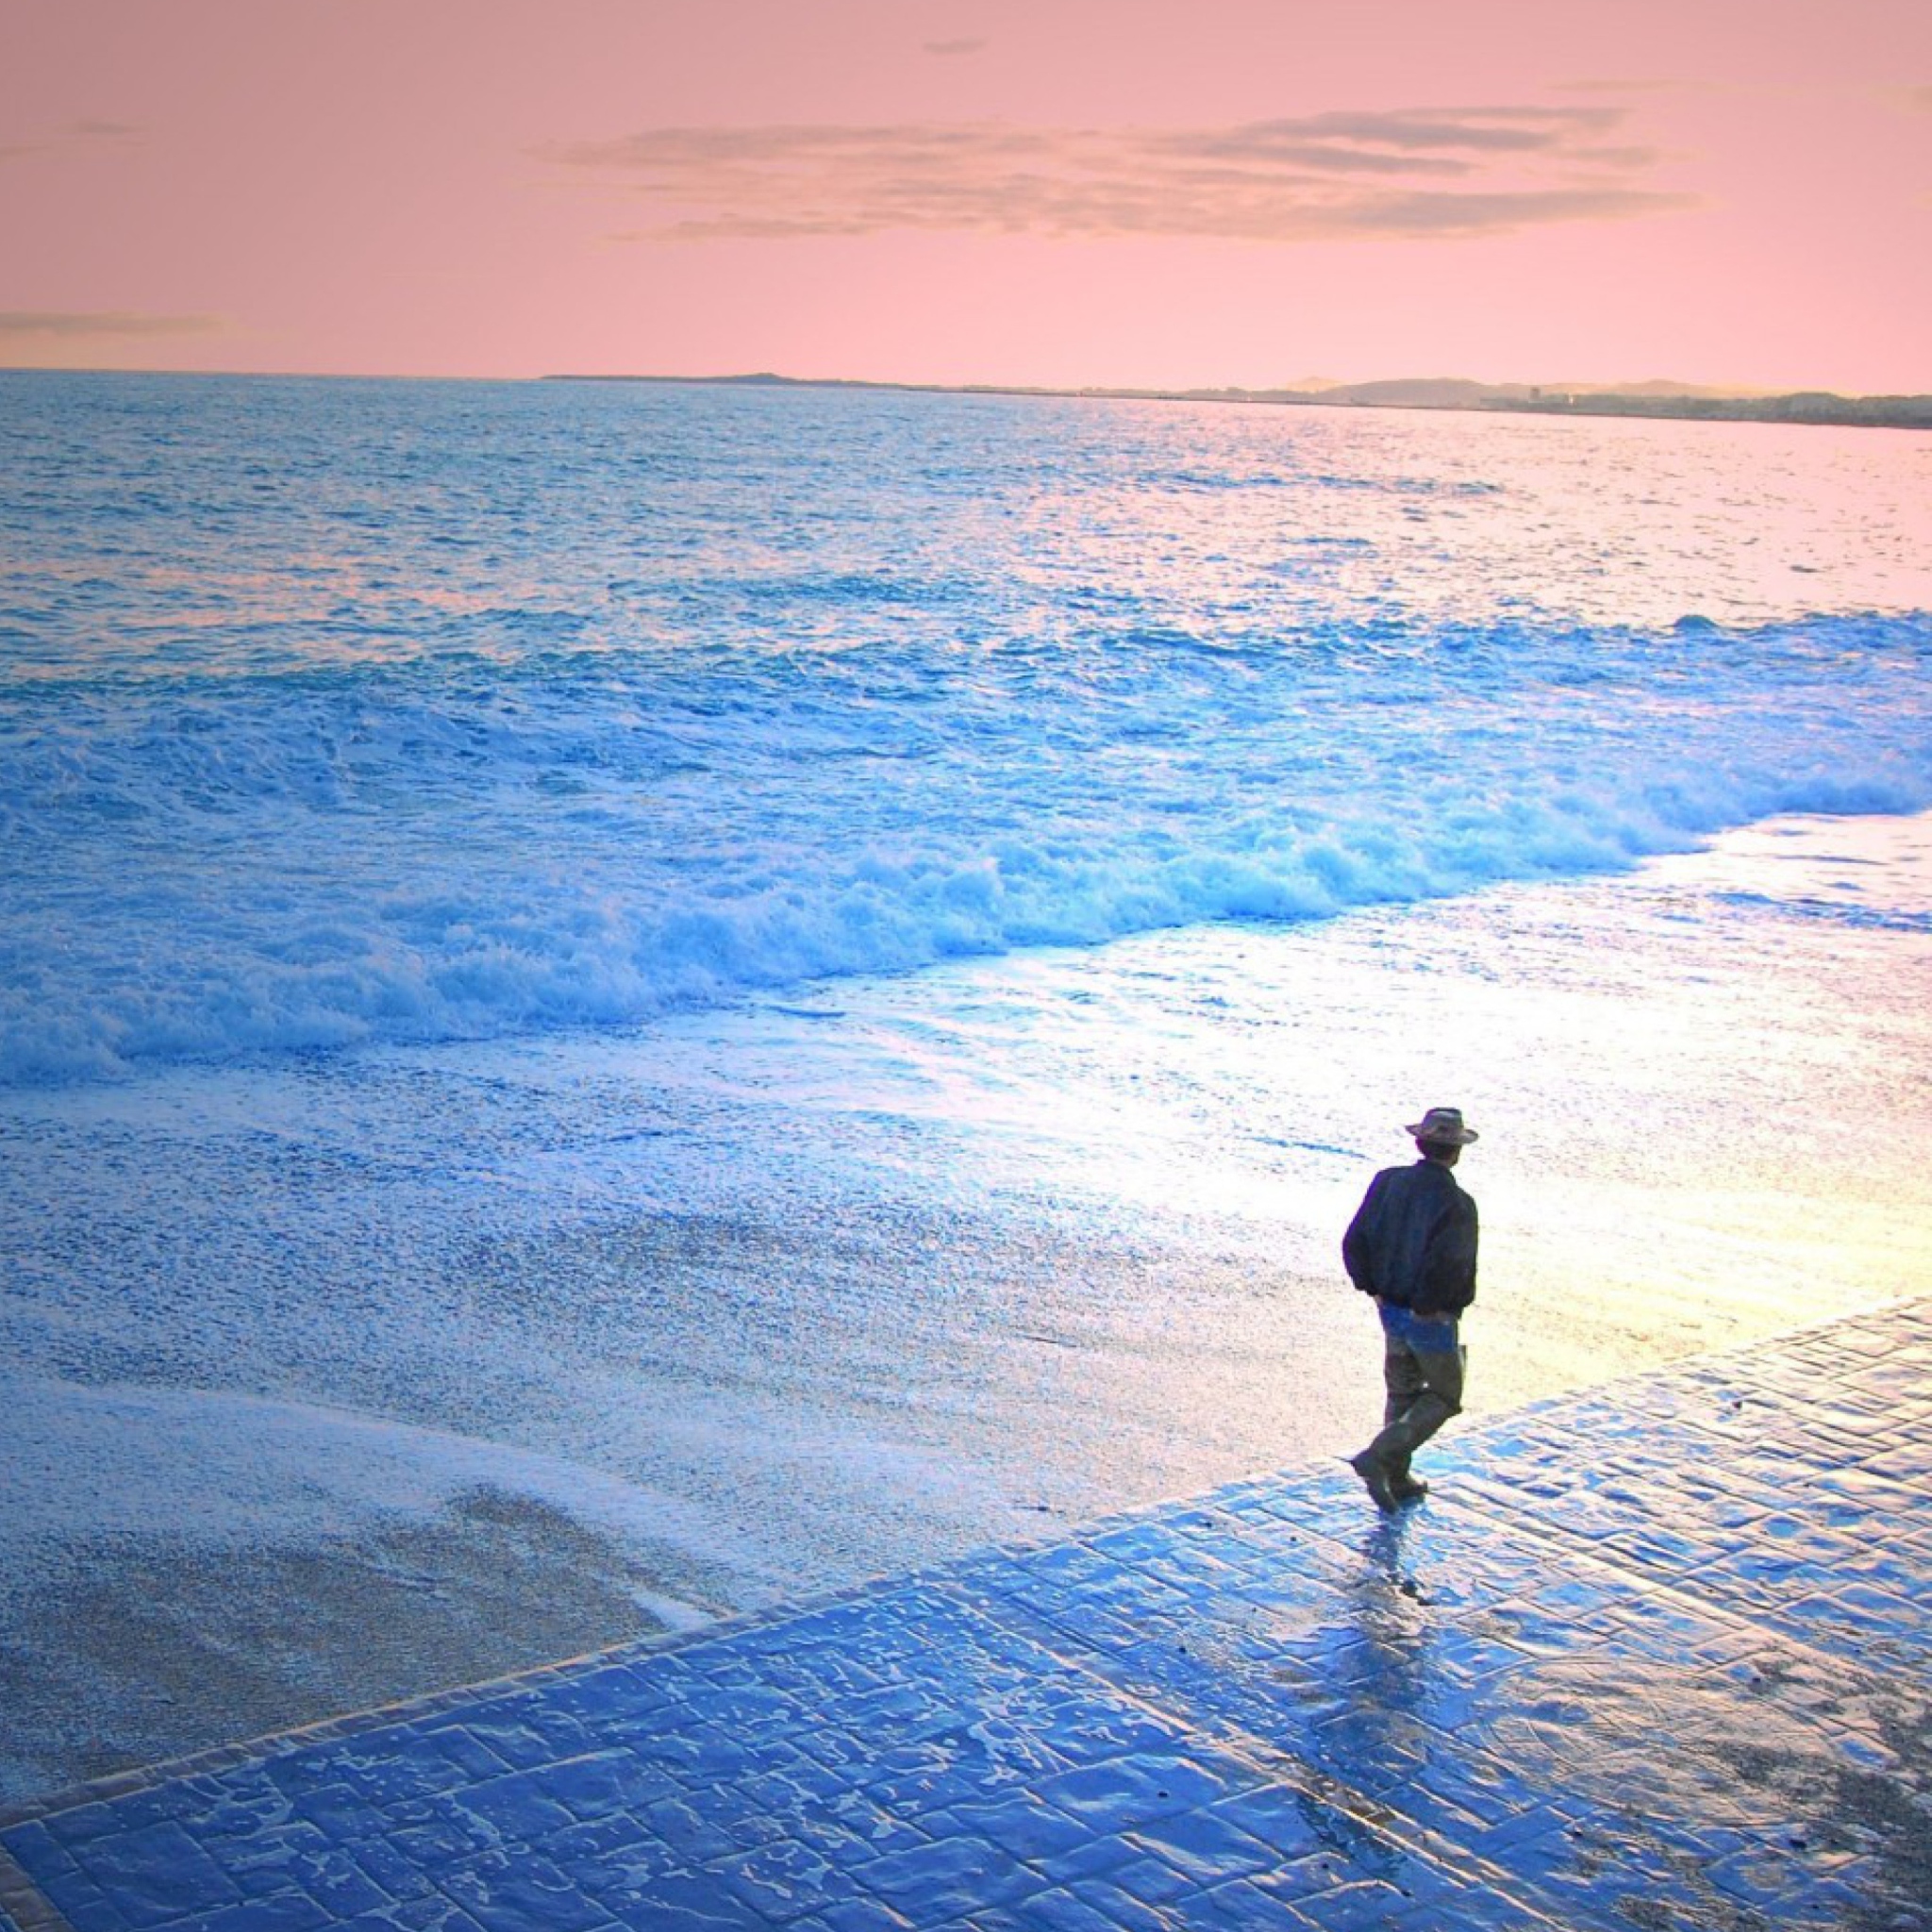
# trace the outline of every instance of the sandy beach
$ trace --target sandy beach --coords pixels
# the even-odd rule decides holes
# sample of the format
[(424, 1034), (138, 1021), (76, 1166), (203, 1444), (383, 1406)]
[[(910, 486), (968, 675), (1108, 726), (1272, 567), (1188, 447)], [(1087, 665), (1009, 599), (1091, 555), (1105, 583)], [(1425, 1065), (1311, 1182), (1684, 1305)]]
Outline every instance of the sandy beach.
[[(1369, 1324), (1332, 1260), (1336, 1235), (1372, 1165), (1404, 1158), (1391, 1106), (1457, 1097), (1486, 1133), (1465, 1174), (1484, 1210), (1483, 1291), (1469, 1328), (1476, 1415), (1890, 1299), (1920, 1283), (1932, 1242), (1923, 1068), (1932, 1063), (1932, 822), (1774, 822), (1617, 879), (1525, 887), (1306, 925), (1195, 930), (875, 982), (694, 1017), (630, 1038), (408, 1053), (8, 1099), (11, 1187), (44, 1208), (36, 1252), (8, 1257), (18, 1280), (72, 1307), (37, 1360), (13, 1365), (5, 1483), (23, 1526), (0, 1560), (0, 1637), (10, 1708), (0, 1790), (8, 1798), (908, 1567), (1353, 1445), (1378, 1400)], [(391, 1128), (441, 1109), (461, 1189), (384, 1160)], [(103, 1296), (163, 1279), (173, 1381), (133, 1307), (90, 1309), (87, 1269)], [(999, 1010), (1025, 1017), (1023, 1049), (982, 1047)], [(764, 1150), (721, 1168), (716, 1136)]]

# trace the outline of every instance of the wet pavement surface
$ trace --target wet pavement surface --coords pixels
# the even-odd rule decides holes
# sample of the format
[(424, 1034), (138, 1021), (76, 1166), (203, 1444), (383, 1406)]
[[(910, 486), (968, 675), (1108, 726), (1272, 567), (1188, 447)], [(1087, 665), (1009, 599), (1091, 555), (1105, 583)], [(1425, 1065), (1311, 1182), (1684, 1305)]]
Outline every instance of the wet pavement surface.
[(1392, 1519), (1379, 1518), (1344, 1465), (1301, 1468), (1108, 1522), (1055, 1547), (994, 1552), (782, 1614), (586, 1660), (115, 1780), (0, 1820), (0, 1921), (25, 1932), (297, 1932), (340, 1925), (407, 1932), (610, 1932), (615, 1926), (1147, 1932), (1158, 1927), (1591, 1928), (1748, 1932), (1769, 1927), (1932, 1928), (1932, 1301), (1925, 1300), (1451, 1431), (1424, 1455), (1436, 1492)]

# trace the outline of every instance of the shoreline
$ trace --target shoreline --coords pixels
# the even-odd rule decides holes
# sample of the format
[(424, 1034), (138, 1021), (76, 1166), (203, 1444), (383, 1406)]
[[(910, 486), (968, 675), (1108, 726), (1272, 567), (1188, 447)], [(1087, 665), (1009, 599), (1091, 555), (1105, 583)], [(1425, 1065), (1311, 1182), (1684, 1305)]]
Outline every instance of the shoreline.
[[(354, 1068), (153, 1081), (144, 1091), (9, 1108), (84, 1190), (75, 1154), (165, 1171), (191, 1149), (234, 1202), (255, 1197), (280, 1238), (331, 1242), (323, 1287), (340, 1301), (408, 1227), (394, 1299), (348, 1307), (369, 1360), (339, 1395), (343, 1433), (316, 1436), (290, 1405), (175, 1387), (179, 1437), (130, 1422), (115, 1454), (151, 1464), (180, 1507), (160, 1536), (116, 1526), (78, 1480), (57, 1431), (10, 1486), (45, 1491), (0, 1581), (0, 1640), (31, 1669), (0, 1797), (499, 1673), (1005, 1542), (1049, 1541), (1071, 1524), (1334, 1450), (1378, 1403), (1361, 1308), (1338, 1279), (1333, 1241), (1371, 1163), (1401, 1158), (1376, 1096), (1442, 1085), (1488, 1129), (1471, 1183), (1484, 1206), (1485, 1283), (1472, 1324), (1474, 1418), (1881, 1303), (1932, 1254), (1932, 1217), (1900, 1215), (1897, 1182), (1932, 1150), (1895, 1069), (1919, 1062), (1928, 1029), (1905, 993), (1932, 940), (1932, 813), (1909, 819), (1773, 821), (1630, 874), (1348, 915), (1319, 927), (1158, 934), (1094, 953), (981, 962), (841, 992), (843, 1012), (777, 1001), (621, 1039), (371, 1056)], [(216, 1290), (239, 1266), (269, 1364), (293, 1387), (308, 1315), (252, 1270), (241, 1227), (186, 1260), (181, 1321), (232, 1318)], [(490, 1193), (384, 1179), (386, 1135), (425, 1109), (474, 1123), (491, 1165)], [(348, 1136), (376, 1179), (322, 1169), (278, 1209), (277, 1147)], [(1026, 1014), (1039, 1064), (982, 1066), (961, 1024), (977, 1010)], [(1158, 1048), (1124, 1086), (1091, 1084), (1095, 1031)], [(1793, 1170), (1785, 1116), (1755, 1104), (1766, 1082), (1807, 1107), (1807, 1160)], [(413, 1424), (445, 1382), (470, 1408), (434, 1439)], [(575, 1423), (531, 1377), (553, 1359), (583, 1411)], [(736, 1147), (742, 1192), (715, 1191), (719, 1147)], [(1577, 1118), (1645, 1124), (1578, 1147)], [(1224, 1061), (1239, 1084), (1191, 1102), (1191, 1082)], [(206, 1442), (227, 1437), (236, 1474), (209, 1468)]]

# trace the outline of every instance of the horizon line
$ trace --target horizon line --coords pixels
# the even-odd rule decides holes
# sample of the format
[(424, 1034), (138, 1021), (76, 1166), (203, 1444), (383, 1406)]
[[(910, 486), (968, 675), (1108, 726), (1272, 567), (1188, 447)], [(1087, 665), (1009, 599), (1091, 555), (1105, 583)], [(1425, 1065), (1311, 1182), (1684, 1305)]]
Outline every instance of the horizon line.
[[(558, 382), (686, 384), (708, 387), (836, 388), (944, 394), (993, 394), (1085, 399), (1322, 405), (1324, 396), (1401, 384), (1456, 385), (1484, 392), (1535, 391), (1546, 400), (1619, 398), (1655, 404), (1701, 402), (1765, 405), (1800, 397), (1817, 397), (1848, 404), (1932, 403), (1932, 391), (1844, 391), (1820, 387), (1768, 388), (1686, 382), (1671, 377), (1643, 377), (1625, 385), (1591, 380), (1501, 380), (1445, 375), (1314, 379), (1314, 386), (1075, 384), (789, 375), (768, 370), (709, 373), (550, 369), (528, 375), (464, 375), (436, 372), (350, 371), (28, 363), (0, 362), (0, 375), (167, 377), (271, 381), (475, 383), (507, 386)], [(1420, 407), (1391, 402), (1356, 407)], [(1676, 393), (1644, 394), (1659, 385)]]

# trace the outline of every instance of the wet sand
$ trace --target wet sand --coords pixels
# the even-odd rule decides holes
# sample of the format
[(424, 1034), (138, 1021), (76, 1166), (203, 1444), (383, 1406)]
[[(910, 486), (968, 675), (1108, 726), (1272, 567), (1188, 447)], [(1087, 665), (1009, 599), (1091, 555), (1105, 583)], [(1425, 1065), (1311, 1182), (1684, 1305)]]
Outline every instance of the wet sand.
[[(91, 1172), (63, 1248), (14, 1256), (13, 1358), (49, 1390), (168, 1389), (181, 1401), (132, 1408), (87, 1488), (74, 1480), (74, 1400), (0, 1447), (15, 1535), (0, 1559), (1, 1797), (359, 1708), (1010, 1539), (1047, 1539), (1097, 1513), (1350, 1447), (1377, 1403), (1372, 1324), (1340, 1279), (1333, 1244), (1372, 1164), (1405, 1158), (1389, 1097), (1459, 1101), (1486, 1132), (1463, 1175), (1484, 1208), (1483, 1294), (1469, 1326), (1474, 1414), (1885, 1301), (1923, 1285), (1932, 1235), (1922, 1178), (1932, 1151), (1932, 841), (1925, 820), (1765, 826), (1628, 878), (1506, 891), (1312, 927), (1195, 932), (958, 970), (935, 1016), (932, 976), (840, 991), (841, 1008), (768, 1004), (634, 1040), (402, 1056), (278, 1080), (16, 1102), (8, 1115), (21, 1197)], [(388, 1162), (382, 1108), (443, 1110), (463, 1187)], [(177, 1296), (148, 1329), (91, 1297), (153, 1278)], [(250, 1392), (211, 1421), (195, 1405), (223, 1385)], [(173, 1249), (144, 1221), (174, 1214)]]
[(12, 1606), (7, 1646), (7, 1794), (50, 1790), (126, 1768), (397, 1700), (431, 1687), (492, 1678), (545, 1655), (566, 1657), (660, 1625), (632, 1596), (636, 1563), (610, 1540), (528, 1498), (477, 1491), (432, 1523), (386, 1528), (370, 1537), (232, 1551), (158, 1536), (143, 1545), (74, 1550), (68, 1574), (41, 1586)]

